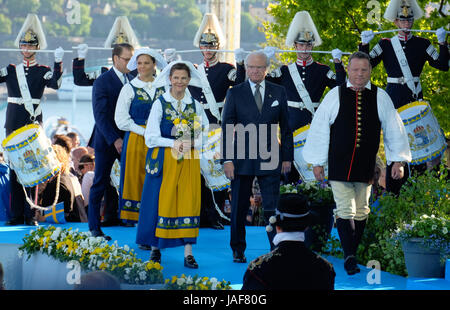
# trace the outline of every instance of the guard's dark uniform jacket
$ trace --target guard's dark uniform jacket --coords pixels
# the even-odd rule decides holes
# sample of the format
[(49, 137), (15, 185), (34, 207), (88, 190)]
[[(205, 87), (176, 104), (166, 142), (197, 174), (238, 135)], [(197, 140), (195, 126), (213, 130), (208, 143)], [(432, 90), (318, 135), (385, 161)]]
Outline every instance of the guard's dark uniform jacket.
[[(240, 83), (239, 81), (236, 81), (236, 70), (234, 66), (228, 63), (218, 62), (214, 64), (205, 64), (205, 72), (216, 102), (219, 104), (219, 112), (222, 112), (223, 105), (226, 95), (228, 89), (233, 86)], [(220, 120), (217, 119), (210, 111), (208, 103), (206, 98), (201, 88), (189, 86), (189, 90), (194, 99), (202, 103), (204, 108), (210, 124), (218, 124)]]
[[(346, 74), (345, 70), (341, 63), (335, 63), (336, 74), (331, 70), (329, 66), (323, 64), (310, 60), (312, 61), (302, 62), (302, 64), (296, 63), (296, 67), (308, 93), (312, 102), (319, 102), (324, 92), (326, 87), (332, 88), (345, 82)], [(288, 102), (302, 102), (301, 98), (293, 81), (287, 65), (283, 65), (269, 73), (266, 77), (266, 80), (285, 87), (287, 95)], [(289, 125), (293, 131), (312, 122), (312, 114), (306, 108), (302, 109), (289, 106)], [(237, 78), (240, 79), (245, 75), (245, 68), (243, 64), (239, 64), (237, 71)]]
[(244, 276), (242, 290), (334, 290), (335, 277), (336, 275), (332, 264), (307, 248), (302, 241), (281, 241), (274, 250), (267, 254), (261, 256), (251, 262)]
[[(16, 74), (16, 65), (10, 63), (7, 67), (0, 69), (0, 83), (6, 82), (8, 94), (8, 104), (6, 114), (6, 120), (5, 127), (7, 135), (13, 131), (28, 124), (34, 123), (30, 114), (25, 108), (24, 104), (12, 103), (14, 98), (22, 98)], [(32, 99), (40, 100), (43, 95), (45, 87), (49, 87), (54, 89), (58, 89), (61, 83), (62, 69), (62, 63), (55, 63), (53, 73), (50, 67), (44, 65), (40, 65), (35, 62), (32, 63), (24, 62), (24, 69), (27, 82), (30, 93)], [(36, 121), (42, 123), (42, 113), (36, 117)], [(38, 108), (39, 104), (34, 104), (34, 109)]]
[[(440, 45), (440, 54), (428, 39), (411, 35), (405, 40), (404, 36), (399, 36), (400, 42), (402, 46), (413, 77), (420, 77), (426, 61), (433, 67), (440, 70), (448, 71), (449, 67), (449, 52), (447, 44)], [(359, 50), (365, 52), (370, 55), (372, 67), (376, 67), (382, 60), (384, 65), (388, 78), (402, 78), (403, 74), (391, 42), (390, 38), (384, 38), (379, 41), (369, 53), (369, 44), (363, 45), (359, 44)], [(386, 91), (390, 96), (396, 109), (411, 102), (416, 101), (411, 90), (409, 89), (407, 84), (395, 83), (391, 83), (387, 82)], [(418, 99), (423, 98), (422, 91), (418, 95)]]

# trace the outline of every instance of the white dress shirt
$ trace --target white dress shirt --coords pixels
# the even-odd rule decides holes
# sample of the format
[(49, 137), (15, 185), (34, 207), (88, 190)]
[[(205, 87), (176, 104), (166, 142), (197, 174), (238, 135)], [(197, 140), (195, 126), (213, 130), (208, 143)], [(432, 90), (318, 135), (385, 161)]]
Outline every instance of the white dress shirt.
[(132, 102), (135, 96), (135, 92), (132, 85), (138, 88), (142, 88), (149, 96), (150, 98), (154, 98), (155, 94), (155, 90), (152, 86), (152, 82), (145, 82), (136, 77), (129, 83), (124, 85), (122, 88), (118, 98), (115, 113), (115, 120), (117, 127), (121, 130), (126, 131), (130, 131), (142, 136), (144, 135), (145, 129), (139, 125), (137, 125), (131, 117), (129, 113)]
[(113, 66), (114, 67), (112, 67), (114, 71), (119, 78), (120, 80), (124, 85), (128, 83), (128, 81), (126, 77), (125, 78), (124, 73), (120, 72), (117, 68)]
[[(161, 136), (160, 125), (162, 118), (163, 114), (161, 101), (158, 98), (153, 104), (147, 123), (144, 136), (146, 144), (148, 148), (161, 147), (173, 147), (175, 141), (174, 139), (166, 138)], [(196, 100), (194, 100), (195, 103), (196, 113), (200, 118), (201, 123), (203, 128), (203, 132), (207, 134), (209, 125), (208, 119), (205, 113), (201, 103)], [(178, 101), (172, 97), (169, 90), (163, 94), (163, 97), (166, 101), (171, 103), (172, 107), (176, 110)], [(185, 96), (181, 100), (181, 110), (184, 111), (186, 105), (192, 103), (192, 99), (189, 93), (186, 88)]]
[[(311, 124), (303, 151), (303, 156), (306, 161), (314, 166), (324, 166), (328, 160), (328, 153), (330, 141), (330, 127), (334, 122), (339, 111), (339, 96), (338, 87), (335, 87), (327, 93), (315, 114)], [(405, 161), (410, 162), (412, 159), (407, 135), (402, 121), (389, 96), (382, 88), (377, 88), (377, 105), (378, 115), (383, 133), (386, 159), (388, 164), (392, 162), (401, 162)], [(371, 89), (371, 83), (366, 84), (366, 88)], [(351, 83), (347, 80), (347, 87), (352, 87)]]

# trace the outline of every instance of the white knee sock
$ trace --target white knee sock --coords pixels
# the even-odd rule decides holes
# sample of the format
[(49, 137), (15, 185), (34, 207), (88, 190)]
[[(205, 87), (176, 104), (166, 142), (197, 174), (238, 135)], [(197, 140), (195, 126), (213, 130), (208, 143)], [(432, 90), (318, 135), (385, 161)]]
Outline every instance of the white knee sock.
[(188, 255), (192, 255), (192, 245), (190, 244), (186, 244), (184, 247), (184, 257), (187, 257)]

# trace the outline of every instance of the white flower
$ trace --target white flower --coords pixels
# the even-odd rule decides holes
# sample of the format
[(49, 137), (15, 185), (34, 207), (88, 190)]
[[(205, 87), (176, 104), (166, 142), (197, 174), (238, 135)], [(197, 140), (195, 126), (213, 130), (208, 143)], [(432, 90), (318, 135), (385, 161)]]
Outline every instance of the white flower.
[(128, 252), (130, 249), (128, 245), (124, 245), (124, 250)]
[(444, 235), (448, 233), (448, 231), (447, 227), (443, 227), (442, 232)]
[(435, 217), (434, 213), (433, 215), (432, 213), (431, 218), (433, 218), (434, 220)]
[(186, 284), (189, 285), (193, 283), (193, 280), (191, 276), (187, 276), (189, 277), (186, 279)]
[(431, 229), (432, 227), (432, 230), (436, 230), (437, 229), (437, 225), (432, 225)]
[(190, 223), (190, 219), (189, 218), (185, 218), (184, 220), (184, 224), (189, 224)]
[(139, 274), (139, 278), (144, 281), (146, 280), (147, 276), (146, 272), (145, 271), (141, 271)]
[(421, 219), (425, 219), (429, 218), (429, 216), (425, 214), (424, 213), (421, 217)]
[(183, 285), (186, 281), (184, 278), (178, 278), (177, 281), (176, 281), (179, 286)]
[(21, 258), (23, 257), (24, 252), (21, 250), (19, 250), (18, 253), (18, 257)]

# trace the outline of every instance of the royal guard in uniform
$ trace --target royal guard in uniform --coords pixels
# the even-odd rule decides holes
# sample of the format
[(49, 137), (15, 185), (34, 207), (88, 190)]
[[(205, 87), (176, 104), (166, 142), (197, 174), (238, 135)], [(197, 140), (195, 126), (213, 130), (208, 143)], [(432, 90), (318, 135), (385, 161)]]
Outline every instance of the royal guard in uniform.
[[(315, 111), (320, 104), (320, 100), (326, 88), (330, 89), (345, 82), (346, 73), (341, 61), (342, 53), (338, 48), (332, 51), (336, 73), (331, 70), (329, 66), (320, 63), (314, 60), (311, 54), (313, 48), (321, 45), (322, 41), (315, 25), (310, 15), (307, 11), (301, 11), (296, 13), (290, 25), (286, 38), (286, 46), (293, 46), (297, 52), (297, 61), (288, 65), (284, 65), (270, 72), (266, 78), (269, 81), (284, 86), (286, 90), (287, 94), (289, 114), (289, 124), (293, 132), (302, 127), (311, 123)], [(245, 74), (245, 68), (243, 64), (244, 56), (243, 52), (236, 50), (236, 59), (238, 66), (237, 77), (239, 78)], [(289, 182), (294, 182), (298, 181), (299, 175), (293, 168), (289, 177)], [(267, 47), (263, 50), (269, 58), (273, 57), (275, 52), (275, 47)]]
[[(139, 46), (139, 42), (126, 16), (121, 16), (116, 18), (112, 28), (105, 42), (104, 47), (107, 48), (111, 48), (116, 44), (127, 43), (136, 48)], [(78, 45), (78, 57), (73, 59), (73, 70), (74, 84), (80, 86), (92, 86), (96, 78), (101, 74), (109, 70), (107, 67), (103, 67), (99, 70), (94, 71), (87, 73), (85, 71), (85, 61), (89, 48), (87, 44), (83, 43)], [(137, 73), (136, 70), (133, 70), (130, 74), (136, 77)]]
[[(219, 124), (221, 120), (221, 114), (226, 94), (228, 89), (236, 84), (236, 70), (234, 66), (228, 63), (220, 62), (218, 58), (218, 52), (210, 51), (219, 49), (220, 45), (226, 41), (216, 15), (207, 12), (204, 16), (201, 24), (194, 38), (193, 44), (202, 51), (203, 58), (203, 62), (196, 67), (202, 77), (203, 89), (197, 87), (189, 86), (189, 90), (194, 99), (202, 103), (210, 124)], [(227, 197), (227, 190), (218, 191), (214, 192), (214, 198), (210, 188), (206, 185), (204, 177), (202, 175), (202, 188), (201, 193), (202, 197), (201, 206), (201, 223), (202, 227), (209, 226), (215, 229), (223, 229), (219, 213), (215, 206), (223, 205)]]
[(270, 252), (257, 258), (250, 263), (244, 275), (242, 290), (333, 290), (335, 281), (336, 274), (332, 264), (325, 259), (313, 252), (305, 246), (305, 231), (311, 224), (311, 217), (308, 205), (307, 197), (301, 194), (288, 193), (280, 196), (279, 204), (276, 210), (276, 215), (270, 218), (270, 225), (266, 226), (268, 231), (276, 230), (276, 234), (273, 240), (276, 247)]
[[(448, 46), (446, 42), (446, 32), (443, 28), (439, 28), (436, 33), (440, 49), (439, 53), (429, 40), (424, 38), (412, 35), (411, 31), (403, 30), (398, 32), (398, 35), (391, 38), (383, 38), (369, 51), (369, 43), (374, 37), (374, 33), (370, 30), (361, 32), (361, 43), (358, 49), (367, 53), (370, 55), (372, 67), (376, 67), (382, 60), (387, 74), (387, 82), (386, 91), (390, 96), (396, 109), (423, 98), (420, 76), (426, 61), (433, 67), (440, 70), (448, 71), (449, 67), (449, 53)], [(415, 0), (391, 0), (383, 17), (394, 24), (398, 29), (411, 29), (415, 20), (419, 19), (423, 16), (423, 12)], [(402, 185), (409, 176), (408, 169), (406, 169), (404, 178), (400, 180), (394, 180), (390, 177), (391, 173), (392, 165), (388, 165), (386, 175), (387, 175), (386, 184), (387, 190), (396, 193), (398, 193)], [(410, 167), (419, 172), (425, 170), (427, 166), (426, 164), (411, 166)], [(439, 163), (440, 157), (432, 162)]]
[[(62, 66), (62, 62), (64, 51), (61, 47), (57, 48), (54, 53), (55, 57), (53, 72), (50, 67), (43, 65), (39, 65), (36, 60), (36, 53), (32, 50), (46, 49), (47, 45), (45, 35), (38, 16), (34, 14), (29, 13), (15, 41), (15, 45), (22, 49), (23, 62), (17, 65), (11, 64), (0, 70), (0, 83), (6, 82), (8, 94), (8, 103), (6, 113), (6, 119), (5, 128), (7, 136), (16, 130), (26, 125), (36, 123), (42, 124), (42, 111), (40, 106), (45, 87), (49, 87), (57, 90), (61, 86)], [(32, 225), (38, 225), (28, 203), (26, 201), (24, 191), (21, 184), (19, 184), (16, 173), (11, 168), (10, 172), (11, 192), (11, 209), (12, 215), (10, 220), (5, 224), (10, 225), (19, 225), (23, 224)]]

